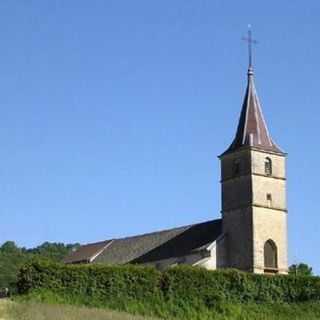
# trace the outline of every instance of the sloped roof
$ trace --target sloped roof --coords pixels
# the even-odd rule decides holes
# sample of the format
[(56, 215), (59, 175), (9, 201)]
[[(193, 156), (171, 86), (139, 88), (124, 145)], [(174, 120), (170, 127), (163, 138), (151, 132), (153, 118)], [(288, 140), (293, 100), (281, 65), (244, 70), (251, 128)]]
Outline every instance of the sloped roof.
[(81, 246), (76, 250), (70, 253), (63, 261), (65, 263), (85, 263), (89, 262), (97, 255), (109, 244), (110, 244), (111, 240), (106, 240), (108, 241), (104, 241), (83, 245)]
[[(219, 237), (222, 233), (222, 219), (200, 223), (161, 231), (119, 239), (112, 240), (92, 262), (96, 263), (123, 264), (128, 263), (144, 263), (161, 260), (174, 257), (181, 257), (205, 249)], [(73, 263), (71, 259), (68, 259), (69, 263)]]
[(240, 148), (245, 146), (249, 146), (264, 150), (283, 154), (283, 152), (273, 141), (269, 133), (262, 111), (259, 99), (255, 88), (254, 79), (254, 75), (252, 67), (249, 67), (248, 74), (248, 82), (240, 117), (236, 135), (231, 145), (223, 155), (230, 152), (235, 151)]
[(207, 249), (209, 245), (213, 243), (222, 233), (222, 220), (218, 219), (202, 223), (195, 224), (184, 228), (183, 232), (180, 233), (174, 237), (167, 241), (161, 244), (153, 249), (149, 250), (144, 254), (136, 258), (133, 262), (140, 263), (144, 263), (154, 261), (161, 260), (173, 257), (180, 257), (184, 256)]
[(114, 240), (111, 245), (98, 256), (94, 262), (101, 262), (117, 264), (122, 264), (131, 262), (136, 263), (143, 263), (175, 257), (183, 256), (189, 254), (198, 250), (204, 246), (210, 244), (215, 241), (222, 232), (221, 219), (217, 220), (171, 229), (137, 236)]

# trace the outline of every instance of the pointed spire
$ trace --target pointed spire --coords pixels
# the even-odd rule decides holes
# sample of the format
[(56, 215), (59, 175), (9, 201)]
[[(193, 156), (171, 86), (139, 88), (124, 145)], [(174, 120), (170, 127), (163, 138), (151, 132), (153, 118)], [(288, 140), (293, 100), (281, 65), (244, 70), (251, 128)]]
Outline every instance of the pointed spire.
[[(255, 88), (254, 79), (254, 75), (252, 63), (252, 56), (251, 45), (249, 45), (249, 55), (248, 82), (240, 117), (236, 135), (231, 145), (224, 154), (234, 151), (242, 147), (248, 146), (264, 150), (283, 154), (283, 152), (273, 141), (269, 133), (262, 111), (258, 96)], [(246, 39), (249, 43), (249, 44), (253, 42), (250, 31)]]

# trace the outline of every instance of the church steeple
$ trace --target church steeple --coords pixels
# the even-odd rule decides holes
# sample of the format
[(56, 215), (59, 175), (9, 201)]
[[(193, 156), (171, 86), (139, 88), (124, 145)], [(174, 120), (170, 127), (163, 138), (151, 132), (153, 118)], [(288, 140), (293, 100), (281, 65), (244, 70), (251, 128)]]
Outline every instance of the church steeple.
[(250, 29), (249, 29), (247, 38), (243, 38), (249, 43), (249, 66), (247, 76), (248, 78), (247, 87), (237, 130), (236, 135), (232, 143), (225, 153), (231, 152), (245, 146), (253, 147), (267, 151), (284, 154), (283, 152), (273, 141), (269, 133), (262, 111), (261, 105), (255, 88), (254, 79), (254, 74), (252, 62), (252, 43), (257, 43), (252, 38)]
[(260, 149), (277, 153), (284, 153), (273, 141), (269, 133), (262, 111), (259, 99), (255, 88), (254, 79), (254, 73), (251, 65), (248, 70), (248, 82), (240, 117), (236, 135), (232, 143), (225, 153), (235, 151), (240, 148), (246, 146), (254, 147)]
[(251, 46), (253, 42), (250, 30), (247, 39), (249, 43), (249, 62), (247, 87), (235, 138), (227, 151), (220, 156), (221, 164), (222, 208), (223, 230), (227, 255), (225, 259), (225, 266), (258, 273), (287, 273), (288, 264), (287, 257), (287, 215), (286, 192), (286, 171), (285, 166), (286, 156), (272, 140), (262, 113), (260, 102), (255, 88), (252, 61)]

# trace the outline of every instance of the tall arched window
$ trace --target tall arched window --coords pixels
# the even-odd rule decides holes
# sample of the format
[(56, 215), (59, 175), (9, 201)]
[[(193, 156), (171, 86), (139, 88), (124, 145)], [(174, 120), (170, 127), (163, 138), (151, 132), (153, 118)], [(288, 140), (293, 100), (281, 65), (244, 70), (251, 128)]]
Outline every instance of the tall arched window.
[(268, 157), (266, 157), (265, 160), (265, 174), (269, 176), (273, 175), (272, 174), (272, 160)]
[(269, 239), (269, 240), (265, 242), (264, 249), (264, 265), (265, 271), (266, 271), (278, 268), (277, 253), (277, 249), (276, 245), (273, 241)]

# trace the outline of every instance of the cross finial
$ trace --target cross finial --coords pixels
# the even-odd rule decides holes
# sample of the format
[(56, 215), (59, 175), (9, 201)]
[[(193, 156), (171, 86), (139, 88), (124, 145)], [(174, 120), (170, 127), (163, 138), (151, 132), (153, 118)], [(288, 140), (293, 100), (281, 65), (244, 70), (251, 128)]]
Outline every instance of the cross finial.
[(251, 25), (249, 23), (248, 28), (248, 33), (247, 37), (243, 37), (242, 40), (246, 41), (248, 44), (249, 63), (249, 68), (251, 71), (252, 67), (252, 44), (257, 44), (257, 41), (254, 39), (252, 37)]

